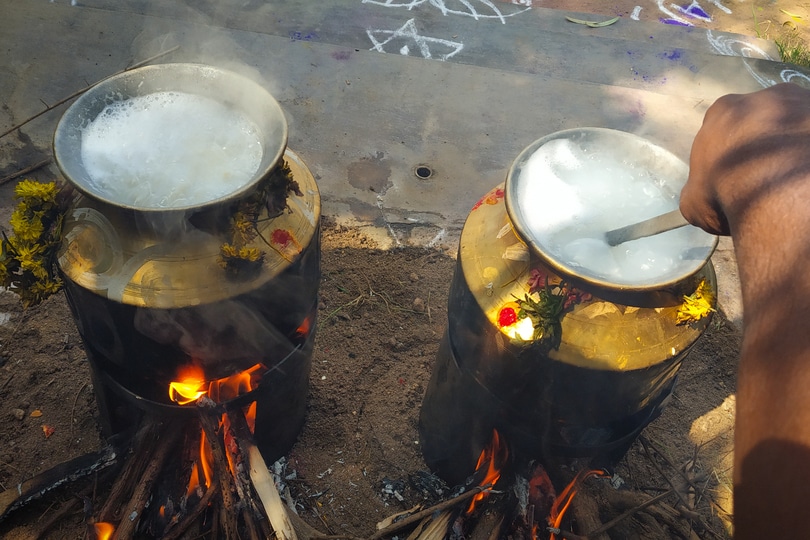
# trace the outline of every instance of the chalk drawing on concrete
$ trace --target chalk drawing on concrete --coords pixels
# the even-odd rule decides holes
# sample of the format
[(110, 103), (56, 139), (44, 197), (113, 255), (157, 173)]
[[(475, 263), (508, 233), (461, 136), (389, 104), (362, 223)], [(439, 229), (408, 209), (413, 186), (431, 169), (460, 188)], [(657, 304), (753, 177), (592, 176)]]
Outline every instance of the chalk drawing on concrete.
[(484, 19), (497, 19), (505, 25), (506, 18), (523, 13), (531, 9), (532, 0), (511, 0), (511, 4), (523, 7), (517, 11), (507, 13), (496, 5), (492, 0), (362, 0), (362, 3), (374, 4), (387, 7), (401, 7), (410, 10), (425, 4), (439, 9), (443, 15), (458, 15), (471, 17), (477, 20)]
[(427, 59), (447, 60), (460, 52), (464, 47), (463, 43), (439, 38), (424, 36), (418, 33), (413, 17), (397, 30), (366, 29), (367, 34), (373, 45), (370, 50), (386, 53), (394, 49), (401, 55), (410, 56), (412, 51)]
[(783, 82), (790, 82), (810, 87), (810, 75), (794, 69), (784, 69), (779, 72), (778, 78), (769, 77), (753, 66), (749, 59), (759, 59), (771, 61), (777, 61), (765, 51), (757, 46), (738, 37), (726, 34), (715, 34), (711, 31), (707, 31), (707, 38), (711, 46), (717, 53), (728, 56), (738, 56), (743, 58), (743, 63), (753, 78), (763, 87), (768, 87)]
[(641, 13), (642, 7), (640, 6), (635, 6), (630, 16), (632, 20), (639, 21), (640, 11)]
[(707, 34), (707, 39), (714, 50), (719, 54), (727, 56), (741, 56), (747, 58), (757, 58), (774, 61), (774, 59), (765, 51), (756, 45), (738, 37), (733, 35), (724, 33), (716, 34), (712, 31), (708, 29)]

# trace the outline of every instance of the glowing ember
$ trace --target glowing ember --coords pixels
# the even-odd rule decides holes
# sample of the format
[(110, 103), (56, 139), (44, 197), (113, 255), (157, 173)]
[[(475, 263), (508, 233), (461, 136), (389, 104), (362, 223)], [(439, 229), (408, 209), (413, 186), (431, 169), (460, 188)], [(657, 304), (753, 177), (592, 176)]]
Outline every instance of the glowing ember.
[[(493, 430), (493, 436), (490, 445), (484, 449), (479, 457), (475, 470), (477, 471), (486, 465), (487, 469), (485, 476), (479, 485), (482, 486), (493, 485), (500, 479), (501, 473), (501, 469), (505, 464), (508, 457), (508, 451), (505, 443), (502, 443), (500, 436), (497, 430)], [(475, 495), (472, 499), (470, 505), (467, 510), (467, 514), (472, 513), (477, 503), (483, 500), (488, 493), (488, 489)]]
[(111, 538), (115, 530), (114, 524), (103, 522), (99, 522), (94, 524), (94, 529), (97, 540), (107, 540)]

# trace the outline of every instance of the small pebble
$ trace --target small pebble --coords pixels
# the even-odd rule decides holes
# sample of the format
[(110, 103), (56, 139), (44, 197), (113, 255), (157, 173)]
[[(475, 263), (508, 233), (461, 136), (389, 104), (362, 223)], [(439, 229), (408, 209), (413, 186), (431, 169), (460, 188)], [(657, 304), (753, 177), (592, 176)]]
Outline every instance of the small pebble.
[(409, 279), (413, 282), (419, 281), (420, 278), (419, 277), (416, 273), (412, 273), (409, 275)]
[(422, 314), (425, 310), (425, 304), (424, 300), (418, 297), (416, 298), (415, 298), (413, 302), (413, 306), (414, 310)]
[(16, 408), (12, 410), (12, 412), (13, 416), (18, 420), (22, 421), (25, 417), (25, 411), (22, 409)]

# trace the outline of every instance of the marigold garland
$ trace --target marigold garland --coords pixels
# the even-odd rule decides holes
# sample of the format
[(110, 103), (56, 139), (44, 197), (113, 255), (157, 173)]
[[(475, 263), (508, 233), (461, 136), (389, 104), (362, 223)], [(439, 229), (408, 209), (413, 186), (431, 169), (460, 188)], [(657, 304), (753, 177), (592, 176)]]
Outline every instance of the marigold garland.
[(37, 304), (61, 289), (61, 281), (58, 276), (55, 265), (55, 257), (60, 241), (64, 212), (59, 203), (60, 189), (55, 182), (42, 183), (31, 180), (23, 180), (15, 186), (14, 197), (19, 201), (10, 219), (11, 232), (10, 236), (3, 232), (3, 238), (0, 244), (0, 284), (5, 287), (14, 289), (20, 296), (24, 307), (29, 307)]

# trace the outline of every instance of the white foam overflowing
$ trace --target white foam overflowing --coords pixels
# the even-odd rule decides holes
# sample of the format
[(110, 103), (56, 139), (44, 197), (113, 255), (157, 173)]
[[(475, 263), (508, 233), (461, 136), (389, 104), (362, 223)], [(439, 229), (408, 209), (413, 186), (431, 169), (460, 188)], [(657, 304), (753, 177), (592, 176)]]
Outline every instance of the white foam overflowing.
[(197, 205), (220, 198), (236, 191), (250, 181), (261, 163), (263, 151), (258, 127), (244, 115), (210, 98), (179, 92), (159, 92), (111, 103), (82, 132), (82, 162), (92, 181), (91, 188), (104, 197), (124, 205), (145, 208), (177, 208)]
[(690, 250), (695, 244), (695, 227), (684, 228), (610, 247), (605, 240), (605, 232), (671, 211), (678, 207), (679, 185), (674, 189), (647, 168), (635, 165), (633, 155), (618, 148), (589, 148), (587, 144), (567, 139), (554, 139), (543, 145), (526, 162), (519, 176), (523, 223), (536, 241), (557, 260), (567, 266), (582, 269), (584, 274), (621, 284), (650, 284), (678, 272), (680, 265), (690, 257)]

